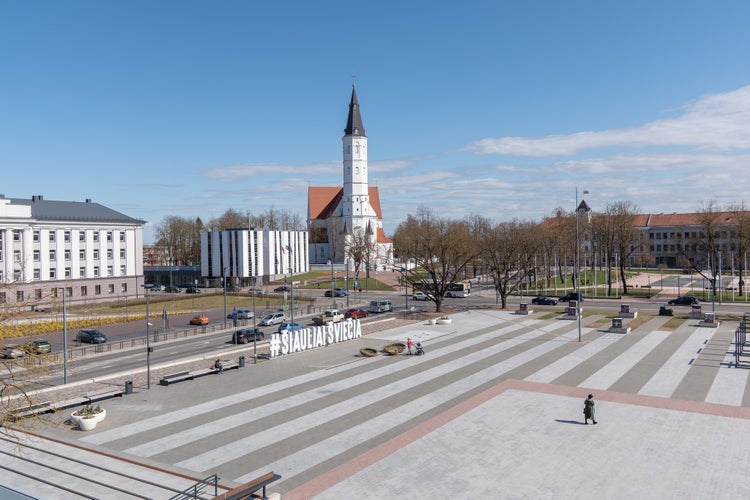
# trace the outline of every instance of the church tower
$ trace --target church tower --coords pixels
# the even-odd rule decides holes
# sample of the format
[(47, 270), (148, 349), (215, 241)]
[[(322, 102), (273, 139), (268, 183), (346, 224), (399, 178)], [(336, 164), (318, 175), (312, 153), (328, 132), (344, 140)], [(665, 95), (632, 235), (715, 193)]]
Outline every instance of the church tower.
[(370, 205), (368, 182), (368, 166), (367, 145), (368, 141), (362, 121), (356, 90), (353, 85), (345, 133), (342, 138), (343, 148), (343, 197), (341, 202), (342, 214), (345, 226), (342, 232), (347, 233), (359, 230), (364, 232), (368, 230), (370, 220), (378, 217)]

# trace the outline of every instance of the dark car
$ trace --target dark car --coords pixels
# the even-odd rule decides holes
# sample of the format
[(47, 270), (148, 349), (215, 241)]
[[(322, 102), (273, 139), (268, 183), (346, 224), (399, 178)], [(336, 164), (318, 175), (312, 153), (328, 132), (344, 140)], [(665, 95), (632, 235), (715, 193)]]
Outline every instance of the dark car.
[(166, 286), (164, 291), (167, 293), (180, 293), (181, 291), (182, 290), (178, 287), (170, 285), (169, 285), (167, 286)]
[(326, 297), (344, 297), (348, 296), (348, 290), (344, 288), (336, 288), (332, 291), (333, 290), (327, 290), (324, 295)]
[(232, 293), (237, 293), (241, 292), (241, 288), (235, 285), (227, 285), (226, 290), (227, 292)]
[(673, 299), (668, 302), (669, 305), (692, 305), (700, 303), (697, 298), (692, 296), (680, 296), (674, 299)]
[(195, 287), (187, 287), (185, 293), (190, 294), (200, 294), (201, 292), (201, 290)]
[(564, 296), (560, 297), (559, 301), (562, 302), (578, 301), (581, 302), (583, 301), (583, 296), (577, 292), (572, 292)]
[(241, 329), (234, 332), (232, 339), (232, 343), (245, 344), (254, 340), (264, 340), (264, 333), (258, 329), (247, 328), (249, 329)]
[(544, 296), (538, 296), (533, 298), (531, 302), (532, 304), (541, 305), (557, 305), (558, 301), (557, 300), (550, 297)]
[(107, 341), (107, 337), (101, 332), (95, 329), (84, 329), (79, 331), (76, 337), (77, 342), (97, 344), (100, 343), (104, 343)]
[(353, 308), (348, 310), (347, 310), (345, 314), (345, 318), (350, 318), (354, 319), (363, 318), (368, 316), (368, 314), (367, 310), (359, 308)]
[(288, 286), (284, 285), (282, 286), (277, 287), (272, 290), (276, 293), (280, 293), (292, 291), (290, 290), (292, 289)]

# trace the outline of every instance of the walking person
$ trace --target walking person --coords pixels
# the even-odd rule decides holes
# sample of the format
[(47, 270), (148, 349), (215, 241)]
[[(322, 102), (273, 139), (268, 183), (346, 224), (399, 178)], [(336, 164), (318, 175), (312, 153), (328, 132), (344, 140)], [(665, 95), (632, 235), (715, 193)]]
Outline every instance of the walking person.
[(583, 411), (585, 419), (585, 424), (588, 425), (588, 419), (592, 420), (593, 424), (597, 424), (595, 417), (595, 405), (593, 395), (590, 393), (584, 402), (584, 409)]
[(408, 355), (412, 355), (412, 349), (414, 346), (414, 344), (411, 338), (407, 338), (407, 353)]

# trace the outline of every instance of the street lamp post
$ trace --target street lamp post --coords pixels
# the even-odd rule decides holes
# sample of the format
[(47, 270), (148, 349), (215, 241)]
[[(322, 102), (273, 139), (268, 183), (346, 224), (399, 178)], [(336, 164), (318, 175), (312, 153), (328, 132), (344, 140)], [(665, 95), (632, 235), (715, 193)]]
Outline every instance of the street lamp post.
[(349, 274), (349, 259), (348, 256), (345, 260), (345, 264), (346, 274), (345, 278), (346, 300), (346, 304), (347, 310), (349, 307), (349, 290), (348, 286)]
[(335, 307), (335, 287), (334, 266), (333, 257), (332, 255), (330, 260), (331, 266), (331, 291), (332, 299), (334, 307)]
[(253, 338), (254, 364), (257, 363), (257, 336), (256, 313), (256, 300), (255, 298), (257, 282), (257, 277), (253, 277), (252, 304), (253, 302)]
[[(579, 216), (584, 214), (589, 215), (591, 210), (583, 198), (579, 204), (578, 202), (578, 191), (576, 187), (576, 256), (576, 271), (577, 302), (578, 342), (581, 342), (582, 331), (581, 318), (581, 299), (580, 276), (580, 247), (579, 224)], [(589, 192), (584, 189), (583, 194), (587, 194)]]
[(144, 289), (146, 300), (146, 335), (147, 357), (147, 389), (150, 389), (150, 356), (151, 352), (150, 341), (150, 334), (149, 329), (150, 323), (149, 294), (149, 289)]
[(224, 328), (227, 329), (227, 306), (226, 283), (226, 274), (229, 267), (223, 267), (222, 270), (223, 293), (224, 317)]
[(291, 320), (291, 324), (289, 330), (290, 336), (295, 332), (294, 327), (294, 307), (293, 284), (293, 268), (291, 267), (289, 268), (290, 276), (290, 306), (291, 314), (290, 312)]
[(67, 312), (65, 296), (66, 295), (66, 291), (64, 287), (60, 287), (56, 289), (62, 290), (63, 294), (63, 384), (66, 385), (68, 380), (67, 372), (68, 356), (67, 329)]

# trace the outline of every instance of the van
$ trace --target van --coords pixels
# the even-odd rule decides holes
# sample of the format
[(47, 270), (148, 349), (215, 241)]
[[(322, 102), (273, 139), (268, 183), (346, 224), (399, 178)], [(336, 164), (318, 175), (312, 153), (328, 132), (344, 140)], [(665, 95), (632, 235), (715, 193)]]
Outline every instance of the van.
[(378, 313), (387, 312), (392, 310), (392, 303), (388, 300), (375, 300), (370, 302), (369, 311), (371, 313)]

